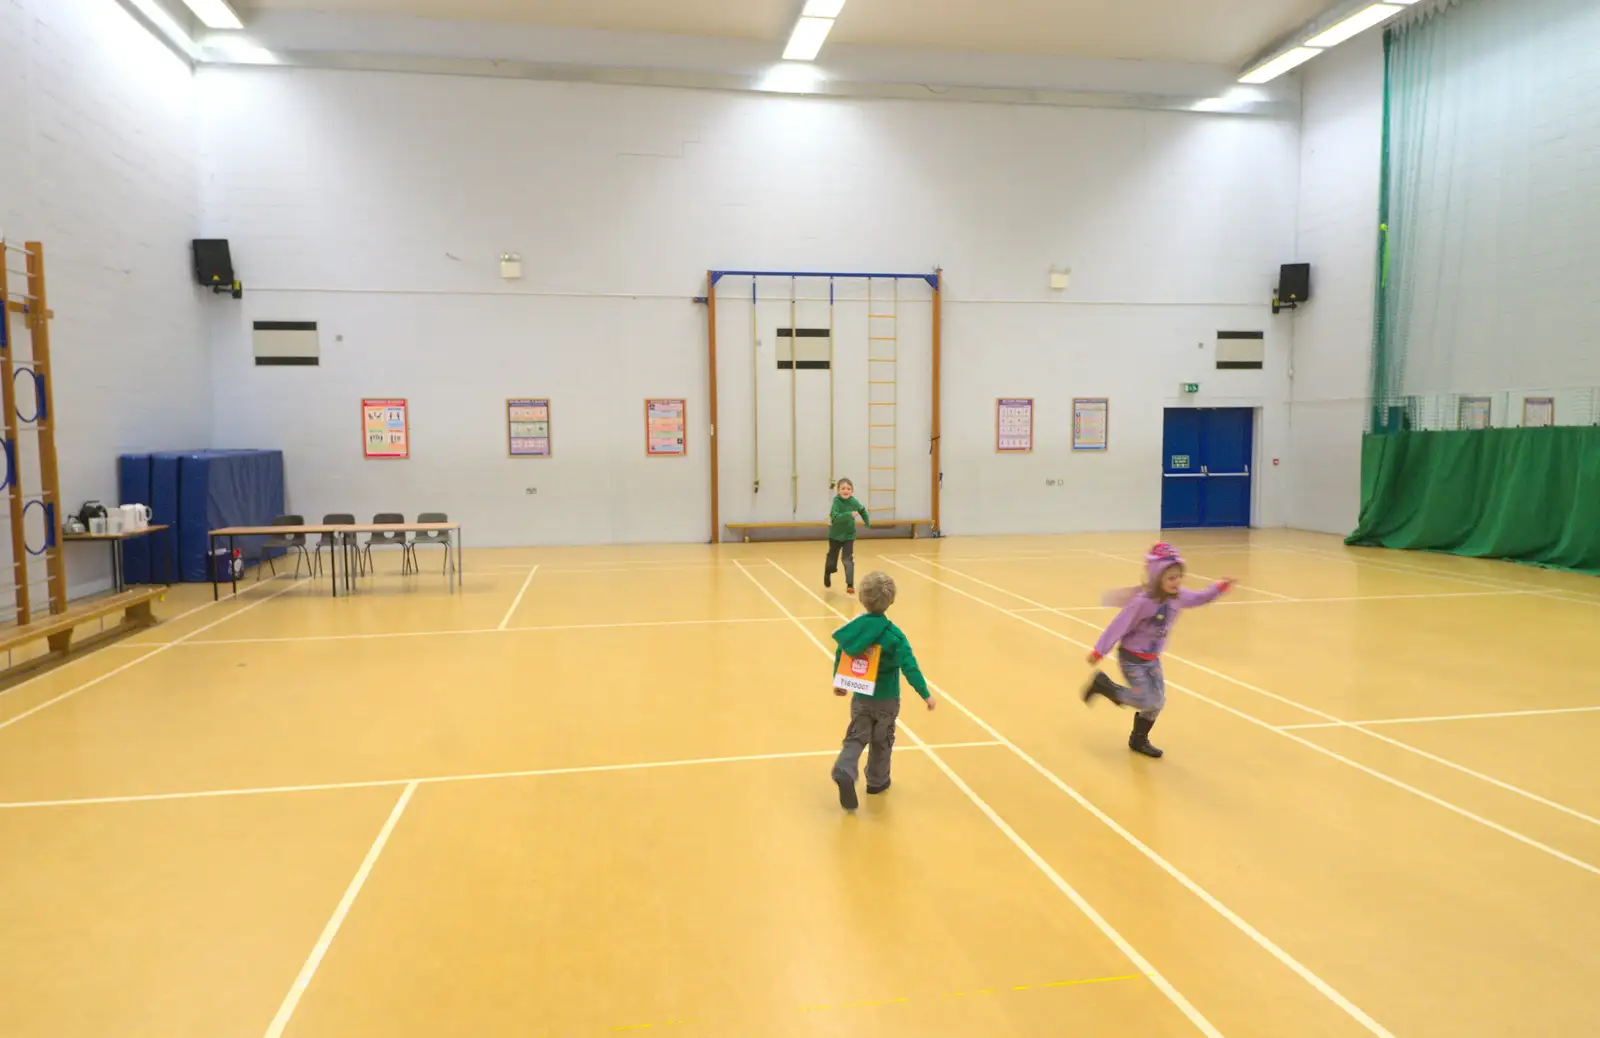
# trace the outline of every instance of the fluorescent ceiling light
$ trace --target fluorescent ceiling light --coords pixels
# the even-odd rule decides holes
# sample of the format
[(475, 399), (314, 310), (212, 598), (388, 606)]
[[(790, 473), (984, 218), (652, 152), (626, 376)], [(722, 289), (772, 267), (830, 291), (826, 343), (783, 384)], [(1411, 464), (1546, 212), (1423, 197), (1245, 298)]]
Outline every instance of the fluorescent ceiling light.
[(808, 0), (801, 14), (805, 17), (828, 18), (837, 18), (847, 0)]
[(784, 60), (799, 61), (810, 61), (815, 59), (834, 23), (832, 19), (802, 16), (797, 22), (783, 55)]
[(1301, 45), (1255, 68), (1240, 77), (1239, 83), (1257, 85), (1266, 83), (1290, 71), (1321, 53), (1320, 49)]
[(1306, 41), (1308, 47), (1327, 48), (1338, 45), (1402, 12), (1405, 8), (1399, 4), (1386, 2), (1372, 4)]
[(206, 27), (212, 29), (243, 29), (242, 21), (225, 0), (183, 0), (186, 4)]
[(784, 61), (772, 67), (760, 80), (757, 89), (765, 91), (788, 93), (812, 93), (825, 78), (819, 68), (808, 62), (794, 62)]
[(186, 31), (154, 0), (129, 0), (133, 7), (159, 31), (175, 44), (191, 61), (195, 50), (195, 44)]

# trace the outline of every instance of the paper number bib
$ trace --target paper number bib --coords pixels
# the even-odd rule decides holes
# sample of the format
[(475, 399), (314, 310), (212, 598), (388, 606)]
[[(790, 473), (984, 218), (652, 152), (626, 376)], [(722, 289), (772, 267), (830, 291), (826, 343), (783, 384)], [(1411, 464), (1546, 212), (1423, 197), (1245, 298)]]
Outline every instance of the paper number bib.
[(834, 687), (859, 695), (870, 696), (874, 694), (882, 646), (874, 645), (864, 653), (856, 656), (841, 654), (834, 680)]

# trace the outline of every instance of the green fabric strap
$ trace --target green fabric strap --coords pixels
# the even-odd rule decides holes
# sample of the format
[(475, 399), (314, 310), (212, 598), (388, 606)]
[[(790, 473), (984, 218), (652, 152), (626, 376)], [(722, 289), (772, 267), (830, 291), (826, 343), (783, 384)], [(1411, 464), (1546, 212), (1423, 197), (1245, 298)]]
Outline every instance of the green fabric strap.
[(1555, 568), (1600, 575), (1600, 426), (1372, 434), (1364, 437), (1362, 451), (1362, 502), (1358, 527), (1347, 540), (1348, 544), (1414, 550), (1432, 550), (1473, 557), (1503, 558)]

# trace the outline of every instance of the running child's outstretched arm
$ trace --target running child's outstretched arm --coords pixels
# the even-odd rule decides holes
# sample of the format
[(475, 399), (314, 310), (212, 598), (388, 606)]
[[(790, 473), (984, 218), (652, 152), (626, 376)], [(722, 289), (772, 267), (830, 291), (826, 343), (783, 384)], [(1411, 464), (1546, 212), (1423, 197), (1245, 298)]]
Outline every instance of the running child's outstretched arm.
[(903, 640), (901, 645), (899, 666), (904, 677), (924, 701), (930, 711), (935, 708), (935, 701), (908, 642)]
[(1177, 599), (1180, 605), (1185, 608), (1193, 608), (1209, 604), (1222, 595), (1230, 591), (1234, 584), (1233, 578), (1226, 578), (1201, 591), (1194, 591), (1186, 589), (1179, 589)]

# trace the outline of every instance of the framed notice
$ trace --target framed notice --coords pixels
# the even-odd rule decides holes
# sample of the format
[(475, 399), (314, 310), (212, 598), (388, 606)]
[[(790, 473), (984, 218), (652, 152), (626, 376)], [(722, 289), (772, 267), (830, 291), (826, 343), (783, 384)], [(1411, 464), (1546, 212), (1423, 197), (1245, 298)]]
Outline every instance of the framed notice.
[(647, 457), (686, 457), (686, 401), (682, 399), (647, 399), (645, 403)]
[(510, 457), (547, 457), (551, 456), (550, 403), (549, 399), (507, 399), (508, 452)]
[(1033, 398), (1002, 398), (997, 400), (996, 437), (996, 451), (1000, 453), (1030, 453), (1033, 449), (1034, 421), (1033, 415), (1034, 403)]
[(1479, 430), (1489, 428), (1491, 423), (1491, 397), (1461, 397), (1458, 402), (1458, 429), (1467, 430)]
[(1107, 398), (1073, 398), (1072, 451), (1106, 451), (1108, 447), (1108, 418), (1109, 402)]
[(1523, 414), (1522, 423), (1523, 427), (1546, 427), (1555, 425), (1554, 419), (1555, 401), (1550, 397), (1528, 397), (1523, 400)]
[(409, 457), (409, 432), (408, 405), (406, 399), (362, 399), (362, 412), (364, 457), (371, 459), (405, 459)]

